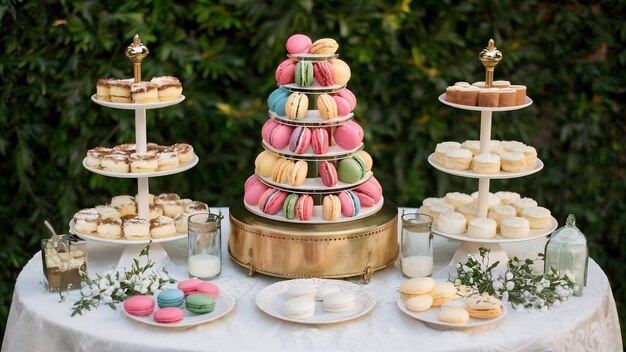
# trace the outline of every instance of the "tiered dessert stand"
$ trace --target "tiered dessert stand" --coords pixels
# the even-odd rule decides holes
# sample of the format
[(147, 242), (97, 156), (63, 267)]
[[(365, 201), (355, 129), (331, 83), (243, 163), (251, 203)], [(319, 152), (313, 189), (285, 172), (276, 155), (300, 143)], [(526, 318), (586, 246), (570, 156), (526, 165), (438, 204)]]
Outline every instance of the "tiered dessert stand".
[[(97, 236), (78, 233), (73, 228), (73, 222), (69, 222), (72, 233), (86, 240), (117, 244), (126, 246), (117, 267), (129, 267), (148, 242), (153, 241), (150, 250), (150, 259), (157, 263), (162, 262), (167, 258), (167, 254), (158, 243), (177, 240), (186, 237), (188, 233), (178, 233), (173, 237), (147, 240), (105, 239)], [(101, 175), (118, 178), (136, 178), (138, 186), (137, 200), (138, 217), (149, 221), (149, 178), (174, 174), (183, 172), (195, 166), (199, 161), (198, 156), (194, 154), (192, 161), (174, 169), (147, 173), (120, 173), (110, 172), (87, 166), (85, 157), (83, 161), (83, 166), (90, 171)], [(117, 103), (98, 100), (95, 94), (90, 99), (97, 104), (111, 108), (135, 111), (135, 139), (136, 149), (138, 153), (146, 152), (147, 148), (146, 117), (146, 110), (166, 107), (178, 104), (186, 98), (182, 95), (178, 99), (171, 101), (141, 104), (129, 103)], [(141, 61), (149, 54), (149, 50), (141, 42), (139, 36), (135, 35), (133, 43), (126, 48), (126, 56), (133, 62), (135, 83), (141, 82)]]
[[(490, 249), (489, 259), (492, 264), (499, 260), (501, 266), (508, 262), (508, 255), (499, 244), (527, 241), (547, 236), (557, 228), (558, 224), (553, 216), (550, 227), (539, 229), (531, 229), (529, 235), (523, 238), (510, 239), (497, 235), (493, 238), (489, 239), (472, 238), (463, 233), (459, 235), (446, 233), (433, 226), (433, 232), (445, 237), (461, 241), (452, 259), (448, 268), (443, 268), (441, 272), (456, 272), (455, 264), (465, 262), (469, 253), (478, 257), (480, 246)], [(470, 178), (475, 178), (479, 179), (478, 192), (477, 218), (486, 218), (488, 213), (488, 202), (490, 183), (490, 179), (506, 179), (522, 177), (533, 174), (540, 171), (545, 164), (538, 158), (534, 168), (530, 170), (521, 172), (502, 172), (492, 175), (478, 174), (470, 170), (455, 170), (445, 168), (435, 162), (434, 153), (428, 156), (428, 162), (437, 169), (448, 174)], [(510, 111), (521, 109), (531, 105), (533, 101), (527, 96), (523, 105), (507, 107), (490, 107), (470, 106), (452, 103), (446, 101), (445, 93), (439, 96), (439, 101), (454, 108), (481, 112), (480, 137), (480, 153), (490, 153), (492, 113)], [(492, 87), (494, 68), (501, 59), (501, 54), (494, 45), (493, 40), (489, 40), (489, 46), (480, 53), (480, 58), (486, 68), (486, 75), (485, 84), (487, 88)]]
[[(287, 148), (279, 151), (263, 140), (264, 149), (279, 156), (296, 161), (305, 160), (309, 164), (307, 178), (302, 185), (294, 186), (275, 182), (269, 177), (262, 177), (257, 171), (256, 176), (268, 186), (292, 193), (310, 194), (314, 200), (314, 216), (308, 221), (286, 219), (281, 212), (275, 215), (265, 214), (256, 206), (241, 202), (232, 206), (230, 210), (231, 232), (229, 243), (229, 252), (234, 261), (247, 268), (249, 276), (256, 272), (273, 276), (289, 278), (337, 278), (355, 276), (361, 276), (368, 283), (374, 271), (382, 269), (394, 260), (398, 251), (397, 236), (397, 207), (383, 198), (374, 206), (362, 209), (356, 217), (345, 217), (335, 220), (323, 220), (321, 204), (325, 195), (356, 188), (371, 178), (373, 174), (369, 172), (358, 183), (348, 184), (341, 182), (331, 188), (323, 185), (319, 172), (319, 166), (322, 161), (334, 161), (351, 157), (363, 149), (363, 144), (350, 151), (331, 145), (328, 152), (323, 155), (314, 154), (311, 149), (303, 154), (295, 154)], [(269, 117), (281, 124), (314, 128), (328, 128), (330, 137), (336, 127), (347, 123), (353, 119), (353, 113), (328, 120), (322, 119), (315, 104), (319, 94), (330, 94), (344, 89), (345, 85), (301, 87), (293, 83), (279, 86), (287, 91), (305, 93), (309, 98), (309, 108), (305, 117), (300, 120), (293, 120), (269, 110)], [(334, 55), (296, 54), (287, 57), (301, 61), (325, 61), (338, 57)]]

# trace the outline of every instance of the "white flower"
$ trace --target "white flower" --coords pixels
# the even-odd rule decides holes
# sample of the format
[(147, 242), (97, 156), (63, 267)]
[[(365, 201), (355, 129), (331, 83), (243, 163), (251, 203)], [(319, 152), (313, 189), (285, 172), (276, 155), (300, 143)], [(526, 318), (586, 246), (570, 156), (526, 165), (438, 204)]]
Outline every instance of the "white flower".
[(120, 297), (121, 296), (124, 294), (124, 290), (120, 289), (119, 288), (116, 292), (116, 296)]
[(90, 287), (87, 285), (85, 285), (81, 290), (81, 294), (86, 297), (88, 297), (92, 295), (92, 291)]
[(148, 289), (147, 286), (141, 286), (140, 290), (138, 291), (142, 294), (146, 294)]
[(472, 284), (474, 283), (474, 281), (472, 277), (469, 278), (469, 283)]
[(133, 287), (133, 290), (137, 292), (140, 292), (141, 288), (141, 285), (137, 284), (136, 283)]
[(497, 291), (503, 288), (504, 287), (503, 283), (497, 280), (494, 280), (492, 284), (493, 289)]
[(154, 293), (158, 291), (159, 285), (157, 281), (154, 281), (150, 287), (150, 291)]
[(106, 304), (112, 302), (112, 300), (111, 296), (102, 296), (101, 299), (102, 302)]
[(109, 287), (109, 283), (108, 280), (104, 279), (102, 279), (101, 281), (100, 279), (99, 286), (100, 290), (105, 290)]
[(111, 286), (110, 286), (104, 291), (103, 295), (106, 296), (111, 296), (113, 293), (115, 289), (115, 287)]
[(116, 282), (112, 285), (117, 289), (121, 288), (120, 287), (120, 282), (118, 281), (114, 281)]
[(98, 295), (100, 293), (100, 289), (97, 284), (93, 283), (95, 284), (92, 284), (91, 289), (93, 295)]
[(536, 293), (541, 293), (543, 290), (543, 286), (539, 284), (537, 285), (536, 285), (535, 289)]
[(509, 281), (513, 279), (513, 274), (509, 271), (507, 271), (505, 275), (506, 280)]
[(506, 284), (506, 290), (508, 291), (512, 291), (514, 289), (515, 285), (513, 281), (508, 281)]

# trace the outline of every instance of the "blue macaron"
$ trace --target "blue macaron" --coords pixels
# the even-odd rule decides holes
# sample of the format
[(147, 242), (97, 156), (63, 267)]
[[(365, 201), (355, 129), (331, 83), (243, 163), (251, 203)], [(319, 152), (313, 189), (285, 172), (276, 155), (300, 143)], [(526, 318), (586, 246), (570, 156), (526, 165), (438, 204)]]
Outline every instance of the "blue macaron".
[[(271, 110), (276, 111), (275, 108), (278, 102), (284, 100), (285, 104), (286, 100), (290, 94), (290, 92), (286, 90), (281, 88), (277, 88), (277, 89), (273, 91), (270, 95), (267, 100), (268, 106)], [(284, 103), (282, 104), (284, 107)]]
[(160, 292), (157, 297), (157, 303), (160, 308), (169, 307), (177, 307), (181, 306), (184, 302), (185, 296), (183, 291), (178, 289), (167, 289)]

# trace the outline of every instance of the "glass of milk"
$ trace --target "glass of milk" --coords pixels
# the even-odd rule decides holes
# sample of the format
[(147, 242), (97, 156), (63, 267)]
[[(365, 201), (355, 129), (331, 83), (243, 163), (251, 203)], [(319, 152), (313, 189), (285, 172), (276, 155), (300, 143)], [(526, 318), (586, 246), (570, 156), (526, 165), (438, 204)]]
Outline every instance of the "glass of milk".
[(188, 217), (188, 241), (189, 247), (188, 270), (190, 277), (196, 277), (202, 279), (209, 279), (217, 277), (221, 272), (222, 265), (221, 254), (221, 226), (222, 214), (204, 213), (196, 213)]
[(427, 277), (432, 275), (433, 269), (433, 234), (431, 233), (432, 217), (426, 214), (416, 212), (408, 213), (403, 212), (401, 219), (402, 223), (402, 228), (400, 250), (400, 264), (403, 275), (410, 278), (417, 277)]

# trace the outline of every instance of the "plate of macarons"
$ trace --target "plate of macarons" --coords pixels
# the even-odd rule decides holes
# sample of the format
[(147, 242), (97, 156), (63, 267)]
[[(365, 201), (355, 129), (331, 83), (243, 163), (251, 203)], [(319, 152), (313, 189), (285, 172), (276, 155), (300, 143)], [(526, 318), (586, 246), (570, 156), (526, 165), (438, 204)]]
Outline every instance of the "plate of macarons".
[(356, 284), (341, 280), (315, 279), (297, 279), (278, 282), (268, 286), (259, 292), (256, 299), (256, 303), (259, 308), (269, 315), (282, 320), (303, 324), (309, 324), (318, 325), (339, 323), (355, 319), (364, 315), (372, 310), (376, 302), (373, 296)]
[(235, 299), (226, 292), (221, 292), (218, 286), (212, 283), (193, 278), (179, 282), (178, 288), (163, 289), (154, 296), (142, 295), (131, 296), (124, 301), (122, 310), (127, 317), (138, 322), (149, 325), (167, 328), (187, 328), (213, 321), (224, 316), (235, 308)]
[(401, 311), (411, 317), (421, 321), (432, 328), (439, 330), (468, 329), (492, 324), (502, 319), (507, 313), (506, 304), (495, 297), (485, 294), (479, 294), (469, 287), (462, 285), (456, 285), (451, 282), (443, 281), (436, 281), (431, 278), (413, 278), (404, 281), (400, 288), (400, 294), (397, 300), (397, 304)]

